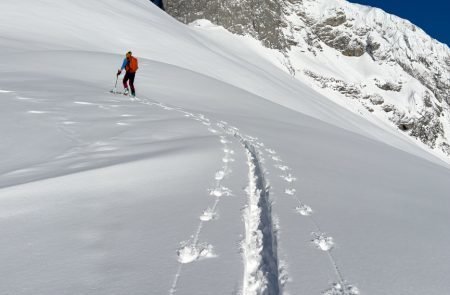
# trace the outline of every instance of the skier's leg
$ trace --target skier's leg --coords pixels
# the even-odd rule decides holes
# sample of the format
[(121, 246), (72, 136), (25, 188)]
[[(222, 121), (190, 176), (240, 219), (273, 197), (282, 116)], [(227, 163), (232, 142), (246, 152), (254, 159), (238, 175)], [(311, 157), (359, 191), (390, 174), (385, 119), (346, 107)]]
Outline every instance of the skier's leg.
[(123, 85), (126, 93), (128, 90), (128, 81), (130, 77), (129, 78), (129, 73), (127, 72), (124, 77), (123, 80)]
[(137, 73), (130, 73), (129, 77), (131, 92), (132, 95), (135, 95), (135, 89), (134, 85), (135, 75)]

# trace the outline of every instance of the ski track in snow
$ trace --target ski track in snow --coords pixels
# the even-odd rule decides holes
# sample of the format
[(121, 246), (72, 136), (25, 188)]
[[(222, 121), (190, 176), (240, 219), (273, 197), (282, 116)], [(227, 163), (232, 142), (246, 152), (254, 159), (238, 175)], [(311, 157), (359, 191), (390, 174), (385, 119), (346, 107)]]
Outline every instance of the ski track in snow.
[(224, 155), (222, 159), (223, 165), (214, 175), (215, 185), (208, 193), (215, 198), (212, 206), (207, 207), (199, 217), (200, 221), (194, 233), (189, 240), (182, 242), (177, 254), (179, 263), (168, 295), (174, 295), (177, 291), (178, 282), (185, 264), (191, 263), (203, 258), (214, 257), (213, 246), (199, 241), (204, 224), (218, 218), (217, 210), (222, 197), (230, 196), (232, 192), (222, 185), (222, 181), (230, 174), (229, 163), (234, 161), (233, 156), (234, 152), (227, 145), (232, 142), (229, 137), (237, 139), (243, 147), (247, 156), (248, 174), (248, 185), (246, 189), (248, 204), (244, 210), (245, 236), (242, 245), (244, 265), (244, 276), (242, 289), (240, 293), (244, 295), (279, 295), (283, 293), (283, 287), (287, 280), (277, 254), (277, 234), (272, 215), (272, 205), (269, 198), (270, 190), (262, 164), (265, 163), (264, 151), (274, 163), (274, 167), (280, 171), (280, 177), (288, 184), (283, 193), (292, 197), (297, 204), (294, 211), (309, 219), (316, 231), (312, 233), (312, 244), (327, 255), (336, 277), (336, 282), (321, 294), (328, 295), (360, 295), (359, 289), (346, 281), (332, 254), (335, 243), (332, 237), (323, 232), (314, 217), (314, 212), (312, 208), (301, 201), (292, 185), (296, 182), (297, 178), (292, 174), (289, 166), (283, 164), (283, 161), (274, 149), (268, 148), (255, 137), (241, 134), (238, 128), (231, 126), (226, 122), (220, 121), (215, 123), (203, 115), (186, 111), (178, 107), (173, 107), (153, 100), (134, 98), (133, 101), (152, 106), (156, 106), (168, 111), (175, 111), (204, 125), (210, 133), (218, 136), (223, 147)]
[(278, 254), (277, 253), (277, 234), (274, 225), (272, 214), (272, 207), (269, 197), (270, 189), (265, 177), (265, 173), (261, 164), (263, 161), (262, 154), (258, 148), (264, 145), (255, 138), (240, 134), (238, 129), (234, 127), (228, 127), (224, 125), (226, 132), (231, 134), (239, 140), (246, 151), (247, 157), (249, 183), (246, 190), (248, 199), (248, 203), (244, 211), (245, 231), (245, 238), (243, 244), (244, 268), (244, 275), (242, 293), (245, 295), (257, 295), (261, 294), (276, 295), (281, 294)]

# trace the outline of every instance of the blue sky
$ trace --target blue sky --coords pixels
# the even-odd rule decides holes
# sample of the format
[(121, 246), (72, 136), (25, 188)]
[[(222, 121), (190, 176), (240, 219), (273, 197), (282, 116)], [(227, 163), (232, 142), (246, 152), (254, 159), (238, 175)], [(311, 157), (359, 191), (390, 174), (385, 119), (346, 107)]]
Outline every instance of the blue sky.
[(349, 0), (350, 2), (362, 4), (380, 8), (388, 12), (409, 20), (421, 28), (434, 38), (450, 46), (450, 0)]

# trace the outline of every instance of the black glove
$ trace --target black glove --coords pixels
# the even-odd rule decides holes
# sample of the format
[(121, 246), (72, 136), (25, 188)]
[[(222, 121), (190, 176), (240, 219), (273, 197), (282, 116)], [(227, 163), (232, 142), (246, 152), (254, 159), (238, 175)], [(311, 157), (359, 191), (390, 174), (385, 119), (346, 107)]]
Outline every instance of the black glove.
[(121, 70), (118, 70), (117, 75), (118, 77), (121, 73)]

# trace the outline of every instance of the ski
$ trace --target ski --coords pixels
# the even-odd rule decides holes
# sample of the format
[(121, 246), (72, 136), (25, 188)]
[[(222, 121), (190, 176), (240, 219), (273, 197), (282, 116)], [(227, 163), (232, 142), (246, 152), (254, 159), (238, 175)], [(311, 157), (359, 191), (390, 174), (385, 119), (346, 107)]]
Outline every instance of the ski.
[(134, 96), (131, 94), (130, 93), (126, 94), (126, 93), (122, 91), (118, 91), (113, 89), (109, 91), (111, 92), (110, 93), (118, 95), (122, 95), (127, 96), (131, 98), (135, 98), (137, 96)]
[(115, 94), (123, 95), (127, 96), (131, 96), (131, 94), (126, 93), (122, 91), (110, 90), (110, 93)]

